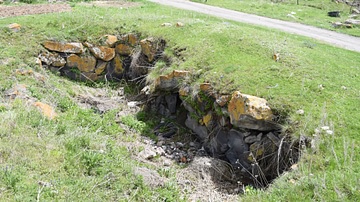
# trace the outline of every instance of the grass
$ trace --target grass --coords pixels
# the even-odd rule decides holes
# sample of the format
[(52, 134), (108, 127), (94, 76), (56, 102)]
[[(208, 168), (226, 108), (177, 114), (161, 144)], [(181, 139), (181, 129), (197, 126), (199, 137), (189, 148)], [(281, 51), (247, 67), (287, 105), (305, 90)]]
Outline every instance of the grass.
[[(297, 1), (292, 0), (292, 1), (287, 0), (283, 1), (259, 0), (254, 1), (252, 0), (209, 0), (205, 4), (221, 7), (252, 14), (278, 19), (310, 25), (321, 28), (335, 31), (355, 36), (360, 36), (360, 27), (355, 25), (353, 29), (343, 28), (334, 28), (331, 23), (334, 22), (345, 22), (345, 20), (349, 19), (350, 11), (350, 7), (344, 3), (336, 3), (336, 1), (312, 0), (299, 0), (299, 5), (297, 5)], [(336, 18), (327, 16), (328, 11), (341, 11), (340, 18)], [(202, 0), (192, 0), (192, 1), (201, 3), (205, 2)], [(287, 16), (293, 12), (294, 12), (293, 17)]]
[[(186, 69), (198, 76), (192, 78), (193, 83), (210, 81), (219, 92), (229, 93), (235, 90), (266, 98), (274, 109), (289, 115), (289, 127), (293, 128), (295, 136), (307, 136), (314, 137), (314, 148), (305, 150), (297, 169), (278, 178), (270, 188), (265, 191), (248, 189), (245, 195), (239, 196), (239, 200), (249, 201), (297, 201), (300, 195), (304, 201), (316, 200), (323, 201), (356, 201), (360, 199), (360, 175), (359, 150), (357, 146), (360, 142), (358, 137), (360, 113), (359, 53), (339, 49), (308, 38), (287, 34), (274, 30), (224, 20), (200, 14), (142, 2), (140, 6), (124, 9), (81, 6), (75, 3), (72, 12), (6, 18), (0, 19), (0, 89), (1, 95), (14, 84), (26, 84), (32, 96), (55, 107), (59, 115), (56, 120), (49, 120), (43, 117), (38, 110), (32, 107), (22, 100), (11, 102), (1, 97), (0, 108), (0, 191), (0, 200), (5, 201), (33, 201), (38, 199), (52, 201), (76, 201), (80, 200), (99, 201), (177, 201), (180, 197), (180, 189), (171, 182), (164, 187), (154, 189), (145, 185), (142, 180), (132, 174), (132, 168), (143, 164), (130, 158), (132, 153), (120, 144), (131, 136), (115, 122), (115, 110), (102, 115), (81, 108), (71, 99), (77, 94), (73, 86), (82, 85), (65, 79), (41, 69), (35, 64), (34, 59), (42, 48), (40, 43), (47, 39), (54, 39), (70, 41), (95, 41), (105, 34), (115, 34), (133, 32), (140, 32), (142, 38), (149, 36), (163, 37), (168, 43), (166, 53), (173, 54), (174, 47), (187, 48), (180, 53), (184, 61), (175, 59), (172, 64), (166, 71), (173, 69)], [(13, 72), (18, 68), (31, 69), (41, 73), (46, 77), (45, 83), (32, 76), (17, 75)], [(130, 116), (123, 120), (140, 132), (146, 127), (141, 122)], [(22, 24), (22, 31), (15, 33), (5, 27), (14, 22)], [(162, 22), (175, 23), (179, 21), (183, 22), (185, 27), (161, 27)], [(335, 134), (329, 135), (319, 128), (328, 125)], [(275, 62), (272, 58), (274, 52), (280, 53), (280, 62)], [(298, 109), (304, 109), (305, 115), (295, 114)], [(52, 186), (46, 186), (41, 182), (49, 182)], [(317, 128), (320, 132), (314, 133)]]

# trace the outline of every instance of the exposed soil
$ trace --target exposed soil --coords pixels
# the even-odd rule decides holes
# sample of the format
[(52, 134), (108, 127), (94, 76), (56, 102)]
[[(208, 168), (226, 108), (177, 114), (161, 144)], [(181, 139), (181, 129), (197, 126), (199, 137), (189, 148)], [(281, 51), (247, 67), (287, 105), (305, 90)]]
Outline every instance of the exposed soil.
[[(50, 13), (63, 12), (67, 12), (71, 11), (71, 6), (67, 4), (63, 3), (57, 3), (55, 4), (31, 5), (17, 6), (10, 6), (0, 5), (0, 18), (3, 17), (8, 17), (26, 15), (41, 14)], [(136, 6), (140, 4), (135, 2), (113, 1), (93, 1), (89, 3), (80, 3), (83, 5), (95, 6), (108, 7), (126, 8)]]
[(15, 6), (0, 6), (0, 17), (8, 17), (25, 15), (42, 14), (46, 13), (63, 12), (67, 12), (71, 11), (71, 7), (67, 4), (46, 4), (42, 5), (35, 5)]

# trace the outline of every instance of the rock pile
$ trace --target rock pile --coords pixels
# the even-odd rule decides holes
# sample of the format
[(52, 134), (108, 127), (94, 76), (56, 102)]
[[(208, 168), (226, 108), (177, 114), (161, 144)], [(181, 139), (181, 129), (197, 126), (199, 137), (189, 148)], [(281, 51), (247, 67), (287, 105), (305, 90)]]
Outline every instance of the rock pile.
[[(184, 71), (174, 71), (167, 75), (160, 76), (154, 85), (156, 90), (166, 92), (155, 97), (150, 104), (150, 108), (160, 114), (167, 117), (175, 117), (184, 120), (184, 124), (195, 133), (207, 153), (216, 158), (229, 162), (232, 166), (236, 175), (233, 177), (246, 183), (261, 187), (267, 186), (269, 182), (291, 166), (298, 158), (298, 149), (291, 143), (291, 138), (286, 136), (281, 126), (273, 121), (274, 115), (266, 100), (261, 98), (245, 94), (238, 91), (233, 92), (232, 95), (220, 95), (216, 93), (210, 83), (204, 83), (197, 86), (190, 86), (180, 83), (191, 73)], [(177, 131), (169, 129), (169, 133), (164, 133), (161, 135), (169, 136)], [(198, 94), (193, 93), (194, 89), (200, 89)]]
[[(265, 99), (241, 93), (239, 90), (227, 95), (217, 93), (211, 83), (203, 83), (197, 86), (186, 84), (192, 74), (188, 71), (175, 70), (168, 74), (161, 75), (152, 83), (147, 86), (142, 86), (148, 109), (167, 118), (172, 119), (191, 130), (197, 137), (199, 145), (186, 139), (180, 142), (166, 141), (166, 139), (178, 134), (180, 130), (176, 125), (163, 121), (153, 130), (159, 140), (154, 147), (156, 151), (147, 150), (142, 154), (145, 159), (152, 158), (157, 155), (165, 156), (180, 163), (186, 163), (192, 160), (196, 155), (203, 152), (229, 163), (232, 167), (234, 175), (232, 180), (238, 181), (260, 187), (266, 186), (284, 171), (289, 169), (292, 164), (296, 162), (299, 156), (298, 144), (292, 144), (291, 138), (286, 135), (281, 126), (274, 121), (275, 115)], [(88, 42), (80, 43), (66, 43), (47, 41), (42, 45), (48, 50), (38, 55), (43, 65), (73, 79), (94, 81), (102, 79), (111, 80), (125, 79), (135, 81), (139, 78), (144, 78), (154, 66), (156, 62), (161, 56), (165, 46), (165, 41), (152, 38), (147, 38), (139, 41), (138, 37), (132, 34), (128, 34), (119, 37), (106, 35), (99, 46)]]
[(122, 36), (106, 35), (100, 41), (100, 46), (89, 42), (80, 43), (78, 42), (67, 42), (47, 41), (42, 44), (46, 50), (39, 54), (38, 58), (40, 59), (44, 67), (46, 67), (53, 71), (59, 71), (63, 75), (75, 80), (90, 81), (105, 80), (135, 79), (148, 73), (149, 69), (159, 57), (163, 51), (165, 46), (165, 41), (160, 39), (148, 38), (141, 40), (134, 34), (127, 34)]

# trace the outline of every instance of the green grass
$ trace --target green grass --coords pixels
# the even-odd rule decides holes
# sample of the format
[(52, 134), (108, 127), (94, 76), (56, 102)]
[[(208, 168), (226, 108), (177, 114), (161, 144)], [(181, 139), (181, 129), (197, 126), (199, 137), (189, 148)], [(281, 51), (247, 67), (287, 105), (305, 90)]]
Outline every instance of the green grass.
[[(349, 19), (350, 11), (350, 7), (344, 3), (336, 3), (335, 1), (313, 0), (299, 0), (299, 5), (297, 5), (297, 1), (293, 0), (278, 1), (264, 0), (215, 0), (208, 0), (205, 4), (221, 7), (252, 14), (278, 19), (310, 25), (321, 28), (331, 30), (356, 36), (360, 36), (360, 26), (355, 25), (353, 29), (343, 28), (334, 28), (331, 23), (334, 22), (345, 22), (345, 20)], [(327, 16), (328, 11), (341, 11), (340, 18), (336, 18)], [(286, 16), (293, 12), (296, 12), (292, 15), (296, 18)], [(195, 2), (205, 2), (202, 0), (191, 0)]]
[[(296, 201), (300, 198), (305, 201), (315, 200), (324, 201), (356, 201), (360, 199), (360, 175), (359, 150), (357, 146), (360, 142), (358, 137), (360, 113), (359, 53), (339, 49), (308, 38), (282, 33), (278, 31), (215, 18), (204, 15), (143, 2), (141, 6), (126, 9), (90, 7), (75, 5), (71, 13), (62, 13), (4, 18), (0, 20), (0, 89), (1, 95), (14, 84), (20, 83), (27, 85), (31, 95), (43, 102), (52, 104), (60, 116), (52, 121), (46, 119), (34, 108), (19, 99), (12, 103), (0, 97), (0, 201), (35, 201), (40, 191), (40, 199), (50, 201), (77, 201), (81, 200), (98, 201), (164, 201), (176, 201), (180, 194), (179, 188), (170, 183), (163, 188), (152, 189), (148, 187), (137, 177), (133, 175), (131, 169), (141, 163), (130, 159), (130, 151), (118, 144), (129, 139), (129, 135), (115, 121), (116, 110), (100, 115), (90, 110), (81, 109), (71, 99), (75, 94), (73, 86), (82, 85), (57, 76), (41, 69), (35, 64), (34, 59), (42, 48), (40, 43), (47, 39), (53, 39), (71, 41), (95, 41), (105, 34), (115, 34), (133, 32), (140, 32), (142, 37), (155, 36), (164, 38), (168, 43), (167, 52), (170, 56), (176, 47), (187, 48), (180, 53), (185, 62), (175, 59), (165, 72), (174, 69), (188, 69), (195, 75), (190, 82), (196, 83), (210, 81), (218, 92), (229, 93), (235, 90), (266, 98), (274, 109), (289, 114), (289, 124), (293, 129), (296, 136), (304, 135), (312, 137), (316, 128), (327, 125), (334, 131), (334, 135), (328, 135), (323, 132), (316, 135), (316, 149), (307, 149), (298, 165), (298, 169), (281, 177), (266, 191), (250, 190), (243, 196), (239, 196), (239, 200), (250, 201)], [(32, 69), (48, 77), (45, 83), (31, 76), (15, 75), (14, 70), (19, 68)], [(124, 119), (130, 127), (140, 131), (145, 128), (142, 122), (130, 116)], [(9, 31), (5, 26), (14, 22), (21, 24), (22, 30), (16, 33)], [(184, 27), (161, 27), (162, 22), (175, 23), (179, 21), (184, 22)], [(271, 58), (274, 52), (280, 53), (280, 61), (276, 62)], [(38, 185), (38, 181), (49, 182), (54, 186), (47, 187)], [(304, 109), (305, 115), (299, 115), (294, 112), (299, 109)], [(325, 86), (322, 91), (318, 85)]]

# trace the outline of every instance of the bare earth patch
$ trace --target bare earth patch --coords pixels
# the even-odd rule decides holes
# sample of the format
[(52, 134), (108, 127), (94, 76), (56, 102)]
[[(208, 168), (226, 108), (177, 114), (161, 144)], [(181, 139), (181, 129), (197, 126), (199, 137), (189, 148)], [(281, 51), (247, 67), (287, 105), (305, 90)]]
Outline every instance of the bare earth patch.
[(71, 11), (71, 7), (67, 4), (46, 4), (42, 5), (35, 5), (15, 6), (0, 6), (0, 17), (8, 17), (25, 15), (42, 14), (46, 13), (63, 12), (67, 12)]
[(94, 1), (86, 3), (87, 2), (82, 2), (81, 5), (97, 6), (104, 7), (112, 7), (123, 8), (127, 8), (136, 6), (140, 5), (140, 3), (134, 2), (126, 2), (119, 0), (121, 1)]

